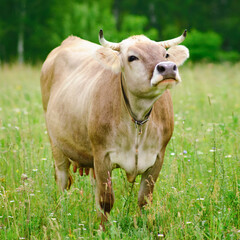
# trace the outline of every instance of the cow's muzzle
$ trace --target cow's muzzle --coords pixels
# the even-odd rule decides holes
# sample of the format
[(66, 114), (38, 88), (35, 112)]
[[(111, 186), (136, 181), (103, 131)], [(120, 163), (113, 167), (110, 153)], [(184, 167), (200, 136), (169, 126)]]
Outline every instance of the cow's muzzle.
[(181, 81), (176, 64), (172, 62), (159, 62), (155, 67), (155, 68), (152, 79), (151, 80), (151, 84), (152, 86), (156, 86), (159, 84), (163, 85), (166, 84), (170, 85), (174, 85), (180, 82)]
[(175, 79), (177, 74), (178, 69), (175, 63), (171, 62), (161, 62), (163, 63), (159, 63), (156, 67), (157, 70), (159, 74), (161, 74), (163, 78), (163, 80), (166, 79)]

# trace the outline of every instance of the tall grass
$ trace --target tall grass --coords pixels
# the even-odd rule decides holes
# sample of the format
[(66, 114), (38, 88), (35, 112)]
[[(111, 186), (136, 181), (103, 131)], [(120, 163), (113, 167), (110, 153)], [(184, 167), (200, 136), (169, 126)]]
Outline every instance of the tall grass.
[(165, 161), (153, 195), (153, 203), (140, 212), (137, 206), (137, 197), (139, 186), (140, 176), (133, 187), (126, 180), (125, 173), (121, 170), (114, 170), (113, 178), (116, 201), (108, 222), (106, 232), (98, 231), (100, 221), (97, 216), (94, 197), (94, 190), (88, 177), (74, 176), (75, 180), (71, 190), (62, 194), (58, 192), (54, 178), (53, 160), (46, 131), (41, 102), (39, 82), (40, 68), (27, 66), (1, 66), (0, 71), (0, 239), (165, 239), (240, 239), (240, 154), (239, 124), (240, 118), (240, 64), (232, 65), (227, 63), (219, 65), (207, 64), (187, 65), (180, 70), (184, 82), (172, 91), (175, 115), (175, 129), (173, 137), (168, 146), (165, 157)]

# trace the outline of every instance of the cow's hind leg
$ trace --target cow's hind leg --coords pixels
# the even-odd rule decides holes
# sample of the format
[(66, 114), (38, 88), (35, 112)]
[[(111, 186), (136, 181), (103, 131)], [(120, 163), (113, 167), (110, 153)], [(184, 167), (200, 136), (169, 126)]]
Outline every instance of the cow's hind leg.
[(55, 177), (57, 184), (59, 187), (61, 191), (63, 191), (70, 188), (72, 182), (72, 178), (69, 171), (70, 163), (69, 159), (68, 159), (58, 147), (54, 146), (52, 146), (52, 150), (53, 156), (55, 160)]

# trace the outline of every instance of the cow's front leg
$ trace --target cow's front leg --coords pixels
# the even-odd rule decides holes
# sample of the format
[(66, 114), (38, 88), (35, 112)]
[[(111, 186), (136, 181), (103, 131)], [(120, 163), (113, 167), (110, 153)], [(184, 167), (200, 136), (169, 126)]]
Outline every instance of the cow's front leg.
[(163, 162), (164, 155), (165, 151), (165, 149), (161, 151), (160, 155), (157, 155), (157, 157), (154, 165), (150, 168), (142, 175), (139, 193), (138, 196), (138, 204), (141, 209), (147, 202), (147, 198), (151, 203), (152, 199), (152, 195), (154, 188), (155, 183), (159, 175)]
[(107, 216), (110, 212), (113, 206), (114, 202), (114, 195), (112, 185), (112, 180), (111, 175), (112, 169), (109, 155), (107, 154), (106, 156), (100, 157), (99, 156), (95, 158), (94, 163), (94, 167), (96, 178), (96, 203), (100, 208), (102, 210), (101, 219), (101, 225), (104, 230), (104, 224), (107, 220)]

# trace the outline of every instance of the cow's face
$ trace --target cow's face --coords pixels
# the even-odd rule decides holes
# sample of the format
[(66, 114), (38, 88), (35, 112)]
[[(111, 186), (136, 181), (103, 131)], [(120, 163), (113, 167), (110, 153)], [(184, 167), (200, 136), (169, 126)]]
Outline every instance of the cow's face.
[(170, 47), (168, 50), (160, 44), (142, 35), (140, 36), (134, 36), (122, 41), (116, 48), (116, 50), (112, 50), (111, 48), (100, 48), (97, 53), (98, 57), (103, 63), (103, 65), (117, 73), (122, 72), (128, 91), (137, 96), (146, 97), (155, 97), (156, 95), (160, 95), (167, 89), (172, 87), (182, 81), (181, 80), (178, 70), (178, 66), (182, 64), (190, 56), (187, 48), (182, 45)]

